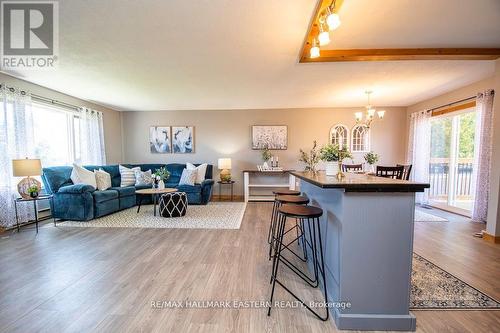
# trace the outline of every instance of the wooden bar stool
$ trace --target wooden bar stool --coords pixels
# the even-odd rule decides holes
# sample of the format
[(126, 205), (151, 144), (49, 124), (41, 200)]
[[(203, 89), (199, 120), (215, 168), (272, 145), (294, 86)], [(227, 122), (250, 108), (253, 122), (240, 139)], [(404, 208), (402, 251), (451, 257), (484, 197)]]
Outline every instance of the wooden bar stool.
[[(318, 318), (323, 321), (327, 321), (329, 317), (329, 311), (326, 305), (328, 301), (327, 293), (326, 276), (320, 224), (320, 218), (323, 214), (323, 210), (317, 207), (285, 204), (278, 209), (278, 230), (276, 239), (274, 243), (275, 249), (275, 255), (273, 259), (272, 271), (271, 275), (272, 287), (270, 299), (270, 305), (268, 309), (268, 316), (270, 316), (272, 304), (276, 283), (281, 286), (306, 308)], [(307, 223), (311, 243), (312, 257), (315, 277), (311, 278), (299, 269), (283, 256), (282, 251), (286, 248), (283, 240), (285, 233), (287, 218), (297, 219)], [(322, 316), (291, 291), (282, 281), (278, 279), (278, 271), (280, 262), (282, 263), (303, 280), (312, 287), (318, 287), (319, 283), (319, 273), (321, 273), (324, 291), (326, 315)]]
[[(276, 195), (275, 198), (273, 212), (271, 219), (269, 234), (270, 241), (268, 243), (270, 244), (269, 249), (269, 260), (271, 260), (273, 253), (273, 244), (276, 237), (277, 229), (278, 209), (284, 204), (305, 205), (309, 203), (309, 199), (307, 197), (298, 195)], [(297, 240), (303, 235), (303, 229), (297, 222), (296, 225), (285, 232), (285, 234), (296, 228), (297, 233), (297, 237), (287, 245), (287, 249), (293, 253), (296, 256), (303, 261), (307, 260), (304, 253), (304, 257), (302, 257), (296, 253), (296, 252), (289, 248), (289, 244), (290, 245)], [(303, 248), (305, 251), (305, 247), (303, 243)]]
[(282, 190), (277, 190), (273, 191), (275, 198), (273, 205), (272, 213), (269, 227), (268, 236), (268, 243), (271, 244), (272, 238), (272, 232), (276, 217), (277, 217), (277, 213), (278, 203), (276, 200), (276, 196), (283, 195), (292, 195), (297, 196), (301, 194), (301, 192), (300, 191), (285, 189), (280, 189)]

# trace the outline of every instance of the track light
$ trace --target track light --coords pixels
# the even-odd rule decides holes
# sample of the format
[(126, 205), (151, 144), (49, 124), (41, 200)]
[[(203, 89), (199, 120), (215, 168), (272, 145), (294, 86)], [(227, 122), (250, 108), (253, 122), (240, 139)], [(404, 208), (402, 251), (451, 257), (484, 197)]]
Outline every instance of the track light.
[(310, 58), (318, 58), (320, 55), (320, 50), (319, 48), (317, 39), (315, 38), (312, 43), (312, 47), (310, 49)]
[(323, 23), (320, 23), (319, 26), (319, 33), (318, 38), (319, 44), (320, 46), (324, 46), (330, 43), (330, 38), (328, 29), (326, 29)]
[(340, 18), (338, 14), (333, 12), (333, 10), (335, 6), (335, 2), (333, 2), (333, 9), (331, 6), (327, 8), (326, 13), (326, 22), (330, 31), (332, 31), (336, 29), (340, 26), (341, 23)]

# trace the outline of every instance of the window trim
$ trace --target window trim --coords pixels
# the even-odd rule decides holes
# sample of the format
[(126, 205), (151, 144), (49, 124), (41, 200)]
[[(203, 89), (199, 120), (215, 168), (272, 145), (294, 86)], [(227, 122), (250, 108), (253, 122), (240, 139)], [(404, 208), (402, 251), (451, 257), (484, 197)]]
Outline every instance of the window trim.
[(329, 143), (333, 144), (333, 135), (337, 128), (339, 128), (339, 127), (344, 129), (346, 133), (346, 135), (344, 139), (346, 141), (345, 146), (350, 147), (350, 138), (351, 134), (348, 126), (345, 125), (341, 123), (333, 125), (330, 129), (330, 132)]

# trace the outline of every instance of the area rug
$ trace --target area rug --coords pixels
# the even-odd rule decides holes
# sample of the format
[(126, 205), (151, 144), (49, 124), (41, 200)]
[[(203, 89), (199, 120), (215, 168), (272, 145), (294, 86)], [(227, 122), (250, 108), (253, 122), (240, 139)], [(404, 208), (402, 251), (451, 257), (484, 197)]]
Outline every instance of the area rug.
[(418, 209), (415, 209), (415, 214), (414, 221), (417, 222), (448, 222), (448, 220), (444, 218), (434, 215), (426, 213)]
[(93, 227), (116, 228), (179, 228), (202, 229), (239, 229), (245, 212), (246, 204), (242, 202), (212, 202), (206, 205), (194, 205), (188, 206), (186, 215), (182, 217), (170, 218), (165, 218), (158, 215), (158, 212), (156, 218), (153, 214), (153, 205), (143, 205), (137, 214), (137, 207), (130, 208), (122, 211), (89, 221), (68, 221), (60, 222), (56, 225), (66, 227)]
[(434, 310), (438, 309), (467, 310), (489, 310), (493, 309), (500, 310), (500, 303), (493, 298), (485, 294), (437, 266), (414, 252), (413, 256), (412, 287), (410, 301), (410, 308), (413, 310)]

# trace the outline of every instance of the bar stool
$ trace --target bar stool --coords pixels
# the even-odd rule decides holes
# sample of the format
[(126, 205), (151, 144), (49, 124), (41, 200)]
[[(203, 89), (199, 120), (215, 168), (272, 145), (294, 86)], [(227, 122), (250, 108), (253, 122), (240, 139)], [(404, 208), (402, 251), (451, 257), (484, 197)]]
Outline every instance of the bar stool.
[[(328, 307), (325, 306), (326, 311), (326, 315), (322, 316), (308, 305), (296, 295), (278, 279), (278, 271), (280, 262), (290, 269), (313, 288), (319, 286), (319, 273), (321, 273), (325, 297), (325, 305), (328, 301), (324, 258), (321, 234), (320, 222), (319, 218), (323, 215), (323, 210), (317, 207), (285, 204), (278, 209), (278, 231), (276, 239), (274, 243), (275, 247), (275, 255), (273, 259), (272, 274), (271, 272), (272, 289), (270, 299), (270, 305), (268, 309), (268, 316), (270, 316), (272, 304), (276, 283), (280, 285), (298, 301), (319, 319), (323, 321), (327, 321), (329, 317)], [(287, 218), (292, 218), (300, 220), (307, 223), (311, 244), (312, 256), (314, 271), (314, 278), (309, 277), (284, 257), (282, 253), (284, 246), (283, 240)], [(318, 251), (321, 261), (318, 260)]]
[(271, 232), (273, 228), (275, 222), (274, 222), (277, 215), (278, 202), (276, 200), (276, 196), (283, 195), (291, 195), (298, 196), (302, 193), (300, 191), (285, 189), (280, 189), (282, 190), (277, 190), (273, 191), (273, 193), (275, 197), (275, 199), (273, 203), (273, 207), (272, 212), (271, 219), (269, 227), (268, 236), (268, 244), (271, 244), (272, 239), (271, 235), (272, 236)]
[[(271, 220), (270, 228), (269, 233), (270, 238), (269, 245), (269, 260), (271, 260), (273, 253), (273, 243), (277, 236), (277, 226), (278, 212), (279, 208), (284, 204), (305, 205), (309, 203), (309, 199), (307, 197), (298, 195), (276, 195), (275, 197), (273, 213)], [(303, 243), (304, 256), (303, 258), (294, 251), (289, 247), (293, 242), (298, 241), (302, 237), (303, 233), (303, 227), (296, 220), (296, 225), (285, 232), (285, 234), (295, 229), (296, 229), (297, 233), (297, 238), (289, 242), (286, 246), (287, 249), (304, 262), (308, 260), (305, 254), (305, 247)]]

